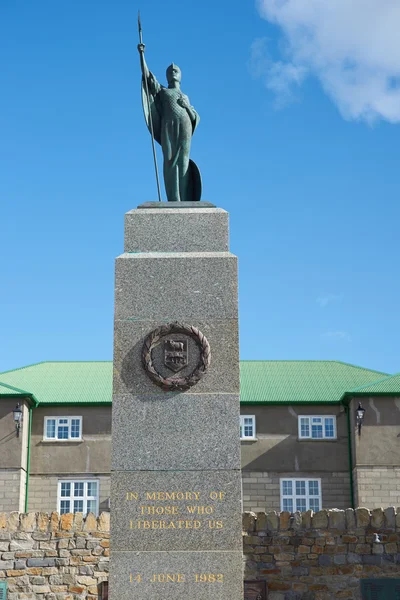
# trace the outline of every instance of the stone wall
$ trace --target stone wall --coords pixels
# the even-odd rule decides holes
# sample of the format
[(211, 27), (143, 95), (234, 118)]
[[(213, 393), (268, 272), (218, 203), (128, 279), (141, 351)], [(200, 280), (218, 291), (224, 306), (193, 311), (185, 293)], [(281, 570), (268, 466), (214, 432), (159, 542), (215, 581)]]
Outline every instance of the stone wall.
[[(400, 578), (400, 512), (391, 507), (383, 511), (380, 507), (371, 511), (365, 508), (338, 510), (323, 510), (313, 514), (311, 510), (305, 513), (272, 512), (244, 513), (243, 523), (245, 566), (245, 580), (267, 580), (269, 593), (268, 600), (302, 600), (361, 599), (360, 578)], [(379, 542), (374, 536), (379, 533)]]
[(8, 593), (7, 600), (73, 600), (77, 599), (98, 600), (98, 584), (108, 580), (109, 550), (109, 513), (103, 513), (97, 518), (91, 513), (84, 520), (81, 514), (60, 516), (56, 513), (31, 513), (23, 514), (16, 512), (0, 513), (0, 581), (8, 580)]
[[(327, 600), (344, 598), (360, 600), (360, 578), (400, 578), (400, 509), (391, 508), (370, 510), (365, 508), (299, 513), (273, 512), (243, 513), (243, 536), (246, 580), (267, 580), (269, 592), (268, 600)], [(25, 513), (0, 513), (0, 580), (8, 580), (8, 600), (97, 600), (99, 583), (108, 580), (109, 552), (109, 513), (103, 513), (97, 518), (90, 513), (84, 520), (80, 514), (66, 515), (39, 513)], [(375, 538), (376, 532), (379, 536), (379, 543)]]
[[(344, 472), (334, 472), (330, 473), (322, 472), (276, 472), (248, 471), (242, 470), (243, 500), (243, 510), (247, 511), (274, 510), (280, 510), (280, 478), (287, 478), (293, 479), (300, 478), (321, 479), (322, 501), (322, 507), (333, 507), (341, 509), (345, 509), (351, 504), (350, 491), (350, 480), (348, 471)], [(383, 506), (392, 504), (393, 500), (388, 500), (384, 503), (378, 504)]]

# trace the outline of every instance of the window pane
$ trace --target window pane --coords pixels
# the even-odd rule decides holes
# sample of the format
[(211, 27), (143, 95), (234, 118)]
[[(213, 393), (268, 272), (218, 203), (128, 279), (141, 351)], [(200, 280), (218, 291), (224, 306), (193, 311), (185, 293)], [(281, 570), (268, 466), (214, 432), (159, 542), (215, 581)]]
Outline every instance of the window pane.
[(311, 509), (316, 512), (320, 510), (320, 508), (319, 499), (315, 498), (310, 498), (309, 502), (310, 508)]
[(283, 495), (292, 495), (292, 481), (288, 480), (289, 481), (283, 481), (282, 486), (282, 491)]
[(71, 438), (80, 438), (80, 419), (72, 419), (71, 422)]
[(318, 439), (322, 439), (323, 437), (323, 429), (322, 424), (320, 425), (312, 423), (312, 438)]
[(68, 500), (61, 500), (60, 503), (60, 514), (65, 514), (70, 512), (70, 501)]
[(322, 424), (322, 417), (313, 417), (312, 419), (312, 423), (315, 424)]
[(253, 437), (253, 420), (252, 418), (244, 417), (244, 437)]
[(304, 481), (296, 481), (296, 495), (305, 496), (306, 494), (306, 482)]
[(71, 486), (70, 482), (62, 482), (61, 485), (61, 494), (60, 492), (61, 497), (65, 497), (70, 496)]
[(83, 514), (83, 500), (75, 500), (74, 503), (74, 513), (78, 512), (82, 512)]
[(329, 418), (325, 418), (325, 437), (328, 438), (334, 438), (334, 419), (330, 417)]
[(84, 495), (84, 482), (75, 482), (74, 485), (74, 495), (79, 497), (83, 497)]
[(303, 512), (307, 511), (306, 510), (306, 500), (305, 498), (303, 499), (296, 499), (296, 510)]
[(56, 424), (56, 423), (55, 419), (48, 419), (46, 425), (46, 437), (49, 438), (55, 438)]
[(93, 512), (95, 515), (97, 512), (97, 501), (95, 500), (88, 500), (87, 503), (87, 512)]
[(88, 485), (88, 489), (87, 493), (88, 497), (96, 497), (97, 499), (97, 482), (88, 482), (87, 487)]
[(311, 480), (307, 483), (309, 483), (309, 495), (312, 496), (318, 496), (319, 494), (319, 482), (314, 480)]
[(310, 429), (309, 418), (303, 417), (300, 420), (300, 433), (301, 437), (309, 437), (310, 435)]
[(57, 431), (57, 438), (60, 439), (68, 439), (68, 425), (65, 425), (66, 419), (59, 419)]
[(243, 436), (242, 426), (242, 422), (240, 422), (240, 438), (244, 437)]
[(293, 512), (293, 500), (289, 498), (283, 498), (282, 503), (283, 510), (286, 511)]

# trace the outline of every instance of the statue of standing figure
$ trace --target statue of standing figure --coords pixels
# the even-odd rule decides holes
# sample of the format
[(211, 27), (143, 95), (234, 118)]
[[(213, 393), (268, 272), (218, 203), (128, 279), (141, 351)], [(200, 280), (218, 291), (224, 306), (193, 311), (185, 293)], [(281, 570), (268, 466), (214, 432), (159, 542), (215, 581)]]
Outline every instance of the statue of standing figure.
[[(139, 53), (141, 58), (142, 78), (142, 96), (145, 119), (150, 132), (156, 141), (161, 145), (163, 154), (163, 170), (166, 193), (169, 202), (200, 201), (202, 185), (200, 173), (198, 167), (189, 157), (190, 153), (191, 139), (200, 119), (199, 115), (190, 103), (189, 99), (180, 89), (181, 71), (177, 65), (171, 63), (166, 72), (168, 87), (162, 86), (148, 68), (144, 57), (145, 45), (141, 42), (138, 46)], [(155, 151), (153, 146), (154, 157), (156, 162)]]

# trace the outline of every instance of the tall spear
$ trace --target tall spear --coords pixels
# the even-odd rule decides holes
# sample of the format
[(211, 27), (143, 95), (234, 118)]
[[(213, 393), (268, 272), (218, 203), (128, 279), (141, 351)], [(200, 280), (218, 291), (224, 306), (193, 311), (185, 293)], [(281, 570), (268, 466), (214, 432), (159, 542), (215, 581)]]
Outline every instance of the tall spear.
[[(149, 121), (150, 127), (152, 146), (153, 155), (155, 170), (157, 186), (159, 202), (162, 202), (158, 169), (154, 137), (152, 117), (147, 78), (145, 73), (144, 56), (144, 50), (140, 50), (140, 54), (141, 68), (144, 81), (145, 85), (145, 90), (148, 108)], [(140, 16), (140, 11), (138, 11), (138, 23), (139, 41), (140, 45), (143, 45), (142, 34), (142, 30)]]

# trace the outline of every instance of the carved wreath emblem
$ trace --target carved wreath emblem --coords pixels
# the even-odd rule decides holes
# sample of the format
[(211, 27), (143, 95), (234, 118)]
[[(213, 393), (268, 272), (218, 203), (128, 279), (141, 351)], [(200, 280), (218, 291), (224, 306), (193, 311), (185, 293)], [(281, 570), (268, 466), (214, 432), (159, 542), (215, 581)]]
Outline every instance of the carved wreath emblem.
[[(206, 372), (210, 364), (211, 358), (211, 352), (209, 343), (206, 337), (196, 327), (177, 322), (159, 327), (154, 330), (145, 338), (142, 350), (142, 363), (145, 370), (154, 383), (168, 391), (180, 390), (181, 391), (188, 389), (197, 383)], [(200, 353), (198, 362), (193, 371), (188, 376), (175, 376), (165, 377), (157, 371), (153, 363), (153, 358), (152, 354), (154, 349), (164, 342), (164, 365), (170, 370), (174, 372), (180, 371), (188, 365), (188, 337), (194, 340)], [(167, 337), (173, 334), (179, 334), (183, 339), (171, 339)]]

